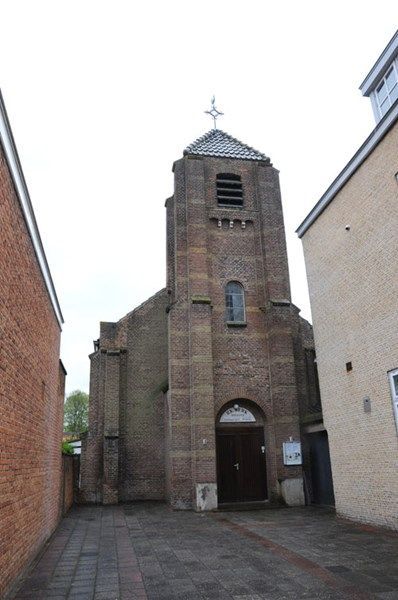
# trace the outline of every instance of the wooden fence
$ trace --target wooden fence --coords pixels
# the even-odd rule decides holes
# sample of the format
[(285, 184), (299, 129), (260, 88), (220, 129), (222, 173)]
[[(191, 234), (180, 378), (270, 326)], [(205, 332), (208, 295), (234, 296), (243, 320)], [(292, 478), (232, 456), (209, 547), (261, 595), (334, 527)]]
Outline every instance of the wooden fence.
[(61, 492), (61, 513), (63, 517), (77, 500), (79, 484), (80, 456), (78, 455), (70, 455), (62, 454), (62, 469)]

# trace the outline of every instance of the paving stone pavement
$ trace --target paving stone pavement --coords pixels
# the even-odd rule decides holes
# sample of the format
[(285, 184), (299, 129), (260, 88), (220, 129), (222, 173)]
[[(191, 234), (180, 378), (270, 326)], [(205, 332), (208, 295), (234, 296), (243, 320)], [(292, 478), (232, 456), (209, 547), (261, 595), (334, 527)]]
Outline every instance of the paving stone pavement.
[(260, 511), (203, 513), (175, 511), (160, 503), (137, 503), (108, 507), (74, 507), (62, 522), (14, 596), (14, 600), (169, 600), (173, 599), (294, 600), (304, 598), (308, 600), (363, 600), (375, 598), (383, 600), (398, 600), (398, 534), (337, 519), (331, 511), (314, 507), (270, 509)]

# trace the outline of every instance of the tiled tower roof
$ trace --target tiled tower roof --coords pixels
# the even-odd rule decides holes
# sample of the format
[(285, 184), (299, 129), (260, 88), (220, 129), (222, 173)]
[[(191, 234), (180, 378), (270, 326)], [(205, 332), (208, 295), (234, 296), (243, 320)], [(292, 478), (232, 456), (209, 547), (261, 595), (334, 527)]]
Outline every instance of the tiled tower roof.
[(195, 155), (219, 157), (248, 160), (269, 161), (270, 159), (263, 154), (236, 139), (219, 129), (213, 129), (188, 146), (184, 151), (184, 155)]

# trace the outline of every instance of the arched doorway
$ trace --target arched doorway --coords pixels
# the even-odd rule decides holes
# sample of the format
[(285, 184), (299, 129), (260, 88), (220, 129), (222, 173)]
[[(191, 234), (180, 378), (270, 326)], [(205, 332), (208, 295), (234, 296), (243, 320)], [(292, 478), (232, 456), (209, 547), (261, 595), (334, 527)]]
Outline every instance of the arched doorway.
[(238, 502), (248, 502), (263, 501), (267, 499), (266, 456), (265, 449), (264, 420), (260, 409), (252, 402), (245, 400), (235, 400), (223, 406), (218, 415), (216, 423), (217, 474), (218, 504), (224, 504)]

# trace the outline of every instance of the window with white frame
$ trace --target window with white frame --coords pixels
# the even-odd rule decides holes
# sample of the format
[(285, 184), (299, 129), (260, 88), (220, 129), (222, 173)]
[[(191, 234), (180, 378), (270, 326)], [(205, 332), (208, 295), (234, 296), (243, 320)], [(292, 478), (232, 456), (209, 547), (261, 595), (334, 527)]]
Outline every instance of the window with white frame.
[(398, 76), (396, 64), (392, 64), (379, 84), (376, 88), (375, 94), (378, 110), (382, 118), (398, 98)]
[(398, 369), (395, 370), (390, 372), (389, 371), (389, 376), (391, 391), (392, 399), (393, 403), (394, 413), (397, 429), (398, 431)]
[(239, 282), (231, 281), (227, 284), (225, 292), (226, 308), (226, 319), (228, 323), (245, 323), (245, 309), (244, 288)]

